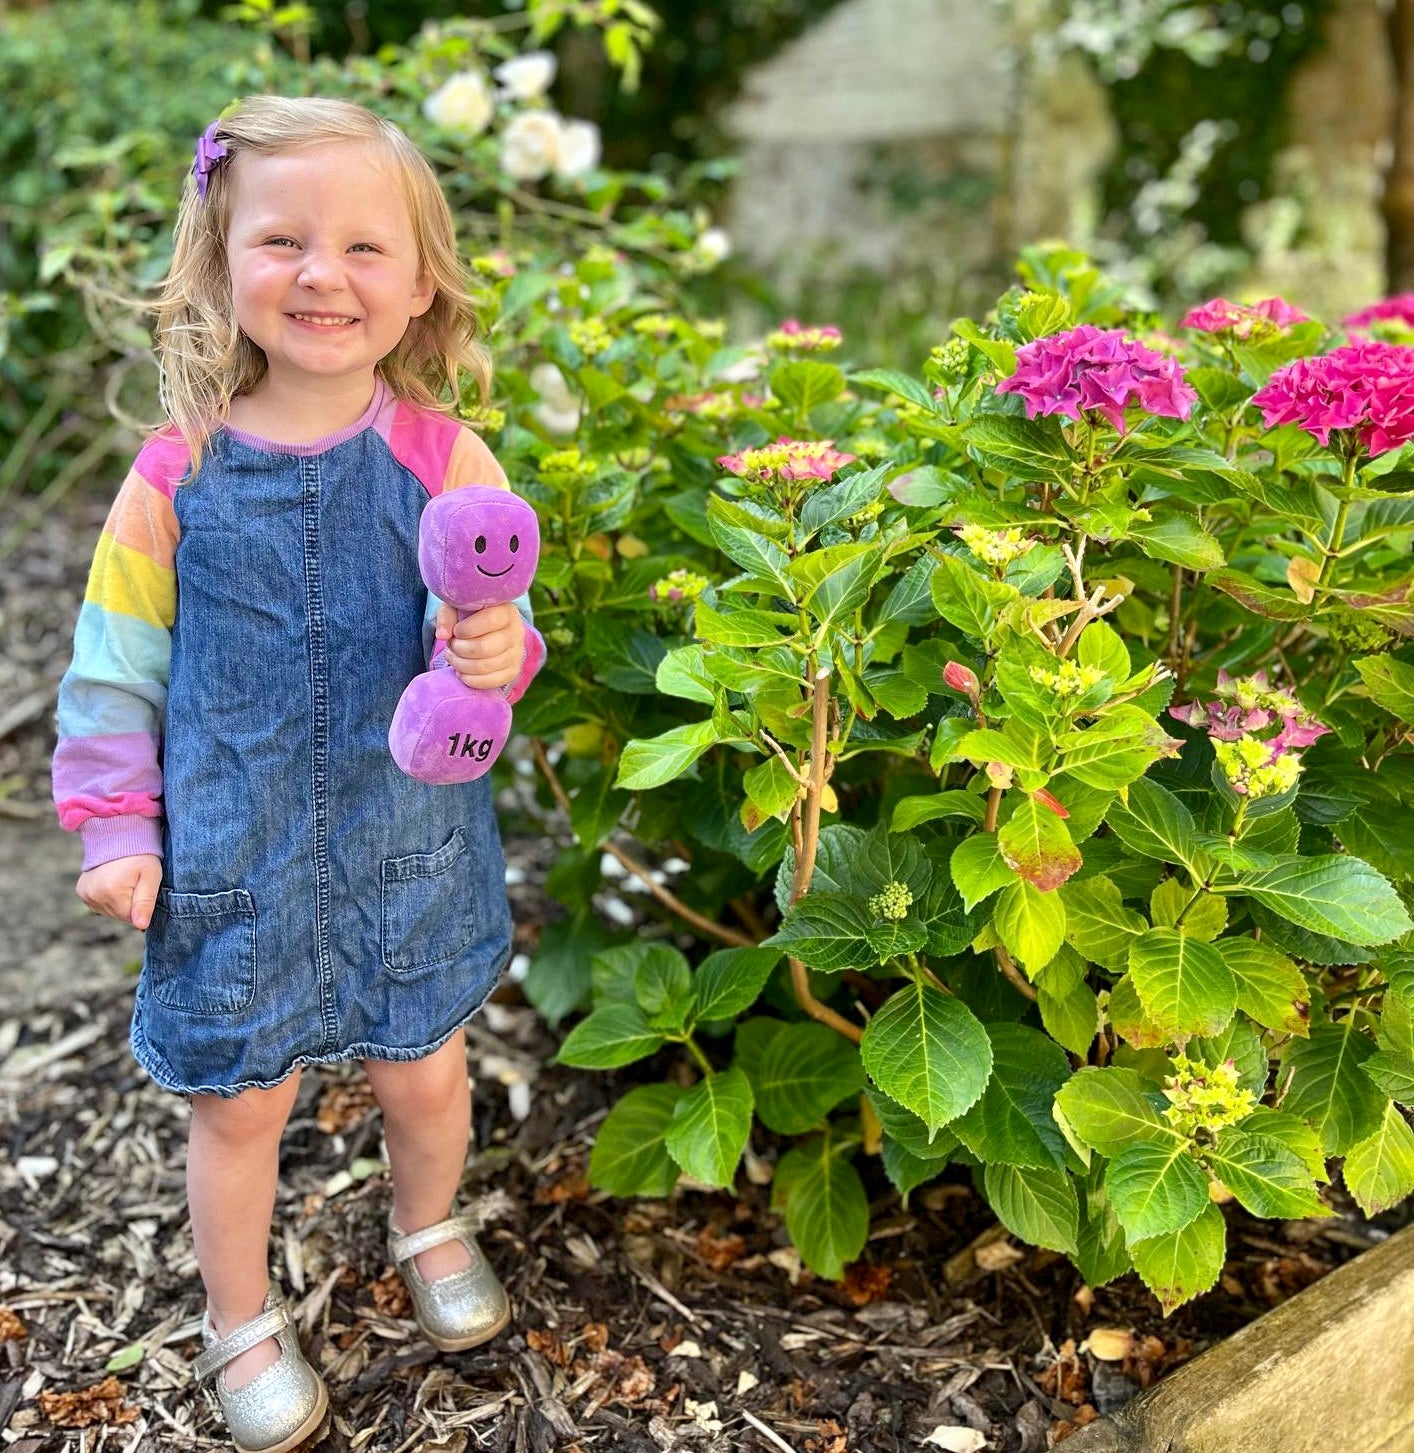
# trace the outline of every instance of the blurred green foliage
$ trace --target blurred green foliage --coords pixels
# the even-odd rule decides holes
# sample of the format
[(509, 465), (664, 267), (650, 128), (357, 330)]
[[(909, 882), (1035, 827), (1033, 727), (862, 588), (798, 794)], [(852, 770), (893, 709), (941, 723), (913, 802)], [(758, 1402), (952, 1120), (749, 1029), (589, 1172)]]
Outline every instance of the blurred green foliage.
[(1133, 248), (1143, 248), (1152, 238), (1138, 225), (1130, 202), (1138, 188), (1168, 173), (1180, 156), (1183, 139), (1205, 120), (1226, 123), (1226, 135), (1203, 174), (1202, 186), (1189, 211), (1215, 245), (1240, 246), (1242, 210), (1271, 194), (1273, 158), (1286, 142), (1290, 122), (1283, 99), (1295, 70), (1321, 45), (1323, 27), (1334, 8), (1333, 0), (1281, 0), (1277, 3), (1247, 6), (1250, 35), (1206, 64), (1177, 48), (1154, 48), (1134, 75), (1115, 79), (1109, 85), (1110, 101), (1122, 140), (1104, 183), (1104, 204), (1111, 230)]
[(147, 330), (135, 311), (112, 306), (114, 294), (157, 281), (170, 257), (167, 232), (194, 136), (231, 97), (264, 75), (294, 69), (257, 36), (199, 18), (192, 2), (69, 0), (65, 4), (7, 15), (0, 53), (0, 86), (10, 102), (0, 113), (0, 173), (7, 178), (0, 223), (0, 494), (27, 483), (60, 490), (109, 452), (117, 431), (108, 406), (121, 398), (151, 414), (157, 375), (143, 360), (143, 383), (125, 390), (124, 381), (145, 352)]

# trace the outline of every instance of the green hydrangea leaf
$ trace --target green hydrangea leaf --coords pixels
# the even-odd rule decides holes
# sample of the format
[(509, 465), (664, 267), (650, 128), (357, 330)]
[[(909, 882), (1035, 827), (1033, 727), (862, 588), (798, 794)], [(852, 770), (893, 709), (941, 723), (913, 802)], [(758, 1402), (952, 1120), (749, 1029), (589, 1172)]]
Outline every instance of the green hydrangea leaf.
[(992, 924), (1002, 943), (1029, 974), (1035, 974), (1054, 958), (1064, 942), (1067, 924), (1066, 904), (1057, 893), (1043, 893), (1026, 880), (1018, 880), (1002, 890), (997, 900)]
[(596, 1009), (571, 1030), (556, 1056), (556, 1062), (580, 1068), (613, 1069), (645, 1057), (660, 1048), (665, 1041), (664, 1036), (652, 1029), (643, 1013), (636, 1004), (614, 1003)]
[(1279, 1141), (1228, 1127), (1219, 1133), (1216, 1144), (1202, 1152), (1207, 1165), (1245, 1208), (1257, 1216), (1294, 1219), (1330, 1214), (1316, 1193), (1309, 1170), (1298, 1155)]
[(1214, 1035), (1224, 1028), (1237, 1008), (1236, 980), (1218, 950), (1173, 929), (1158, 928), (1141, 935), (1129, 948), (1130, 977), (1148, 1018), (1157, 1026), (1174, 1035)]
[(1071, 1254), (1076, 1252), (1080, 1215), (1079, 1198), (1073, 1178), (1063, 1169), (1025, 1169), (1007, 1164), (988, 1164), (983, 1171), (984, 1189), (990, 1206), (1004, 1226), (1015, 1235), (1029, 1244)]
[(617, 1196), (667, 1196), (673, 1189), (681, 1172), (666, 1148), (665, 1133), (683, 1089), (675, 1084), (657, 1084), (636, 1087), (625, 1094), (610, 1111), (597, 1132), (588, 1167), (589, 1184)]
[(685, 1092), (675, 1105), (663, 1139), (668, 1150), (687, 1175), (704, 1185), (721, 1188), (730, 1185), (750, 1133), (753, 1104), (752, 1090), (746, 1075), (737, 1065), (724, 1071), (708, 1075)]
[(1024, 1167), (1061, 1168), (1066, 1164), (1066, 1143), (1051, 1113), (1057, 1089), (1070, 1077), (1070, 1065), (1062, 1049), (1045, 1035), (1022, 1025), (1003, 1021), (984, 1026), (992, 1046), (992, 1071), (980, 1098), (966, 1112), (949, 1123), (949, 1128), (983, 1163), (1002, 1163)]
[(1317, 1129), (1326, 1154), (1339, 1155), (1378, 1131), (1387, 1099), (1364, 1072), (1361, 1065), (1375, 1053), (1375, 1045), (1348, 1018), (1338, 1024), (1314, 1025), (1308, 1039), (1289, 1043), (1283, 1056), (1282, 1077), (1288, 1084), (1282, 1107), (1308, 1121)]
[(1365, 862), (1344, 854), (1308, 858), (1294, 857), (1280, 859), (1272, 868), (1240, 875), (1238, 889), (1273, 912), (1314, 933), (1333, 937), (1354, 945), (1373, 946), (1389, 942), (1414, 928), (1414, 922), (1387, 879)]
[(1086, 1067), (1074, 1074), (1056, 1091), (1053, 1115), (1066, 1131), (1068, 1139), (1087, 1153), (1092, 1149), (1112, 1158), (1137, 1141), (1166, 1142), (1176, 1137), (1160, 1115), (1157, 1101), (1163, 1100), (1133, 1069), (1120, 1067), (1098, 1068)]
[(1414, 1190), (1414, 1132), (1394, 1105), (1387, 1103), (1377, 1129), (1369, 1136), (1352, 1145), (1346, 1155), (1344, 1166), (1345, 1185), (1367, 1216), (1372, 1216), (1399, 1203)]
[(879, 1089), (918, 1116), (932, 1132), (963, 1114), (980, 1097), (992, 1068), (992, 1044), (980, 1020), (959, 1000), (924, 982), (915, 982), (893, 995), (871, 1019), (860, 1047), (866, 1070)]
[(774, 1036), (750, 1074), (757, 1115), (768, 1128), (780, 1134), (798, 1135), (814, 1129), (839, 1102), (861, 1092), (865, 1078), (858, 1048), (829, 1027), (813, 1022), (788, 1023)]
[(1164, 1235), (1130, 1242), (1129, 1249), (1136, 1271), (1160, 1302), (1165, 1315), (1215, 1285), (1224, 1265), (1226, 1250), (1226, 1224), (1218, 1206), (1208, 1203), (1194, 1220), (1179, 1230)]
[(1185, 1142), (1176, 1136), (1163, 1140), (1137, 1140), (1119, 1151), (1104, 1170), (1104, 1188), (1131, 1246), (1137, 1241), (1172, 1233), (1193, 1222), (1210, 1203), (1207, 1178)]
[(854, 1166), (821, 1138), (788, 1150), (777, 1167), (777, 1181), (788, 1187), (780, 1208), (784, 1210), (787, 1230), (804, 1263), (818, 1274), (832, 1280), (842, 1279), (846, 1265), (861, 1254), (868, 1236), (869, 1210), (867, 1193)]

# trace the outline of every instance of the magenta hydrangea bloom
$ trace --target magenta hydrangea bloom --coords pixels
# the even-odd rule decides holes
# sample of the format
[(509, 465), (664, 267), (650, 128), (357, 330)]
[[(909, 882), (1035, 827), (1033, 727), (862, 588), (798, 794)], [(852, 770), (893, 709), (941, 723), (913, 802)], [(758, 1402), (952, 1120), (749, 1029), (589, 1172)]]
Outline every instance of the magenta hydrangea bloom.
[(1414, 293), (1401, 293), (1382, 300), (1347, 317), (1344, 321), (1346, 327), (1350, 329), (1367, 328), (1381, 322), (1395, 322), (1414, 330)]
[(1187, 419), (1197, 397), (1177, 361), (1148, 348), (1117, 330), (1102, 330), (1093, 325), (1083, 325), (1072, 330), (1033, 341), (1017, 350), (1017, 372), (997, 386), (997, 393), (1018, 393), (1024, 400), (1028, 419), (1041, 414), (1059, 414), (1075, 420), (1085, 411), (1099, 412), (1122, 434), (1126, 429), (1125, 408), (1136, 404), (1150, 414)]
[(1236, 304), (1218, 297), (1190, 310), (1178, 326), (1212, 334), (1227, 334), (1240, 340), (1271, 333), (1295, 324), (1310, 321), (1308, 315), (1276, 296), (1249, 305)]
[(1262, 410), (1265, 427), (1294, 423), (1328, 448), (1333, 431), (1353, 431), (1371, 458), (1399, 447), (1414, 436), (1414, 348), (1361, 339), (1322, 356), (1298, 359), (1278, 370), (1251, 401)]

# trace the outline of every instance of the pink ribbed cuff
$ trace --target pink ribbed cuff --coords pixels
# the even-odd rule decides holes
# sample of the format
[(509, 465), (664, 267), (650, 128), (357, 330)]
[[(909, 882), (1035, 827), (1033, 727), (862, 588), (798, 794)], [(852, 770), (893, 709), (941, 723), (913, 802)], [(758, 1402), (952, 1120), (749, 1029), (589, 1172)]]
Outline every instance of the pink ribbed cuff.
[(162, 819), (130, 814), (116, 816), (89, 818), (79, 829), (84, 848), (83, 871), (123, 857), (149, 853), (162, 857)]

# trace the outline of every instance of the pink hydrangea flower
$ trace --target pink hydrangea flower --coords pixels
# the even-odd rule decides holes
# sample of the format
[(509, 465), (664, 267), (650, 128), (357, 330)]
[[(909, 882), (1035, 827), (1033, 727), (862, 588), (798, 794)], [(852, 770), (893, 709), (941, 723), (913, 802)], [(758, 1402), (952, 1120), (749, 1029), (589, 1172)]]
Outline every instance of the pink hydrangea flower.
[(1347, 329), (1364, 329), (1382, 322), (1394, 322), (1414, 330), (1414, 293), (1403, 293), (1386, 298), (1343, 319)]
[[(1330, 731), (1305, 709), (1290, 691), (1270, 687), (1264, 670), (1246, 678), (1234, 678), (1220, 671), (1217, 690), (1218, 700), (1170, 708), (1170, 716), (1193, 726), (1205, 728), (1213, 746), (1218, 768), (1235, 793), (1250, 800), (1285, 793), (1296, 786), (1302, 771), (1301, 752)], [(1279, 730), (1271, 734), (1271, 728), (1279, 723)]]
[(998, 393), (1018, 393), (1024, 400), (1028, 419), (1041, 414), (1059, 414), (1075, 420), (1087, 410), (1101, 414), (1122, 434), (1126, 429), (1125, 408), (1137, 405), (1150, 414), (1187, 419), (1197, 397), (1177, 361), (1148, 348), (1117, 330), (1103, 330), (1088, 324), (1072, 330), (1033, 341), (1018, 349), (1016, 374), (996, 386)]
[(775, 481), (829, 480), (837, 471), (855, 460), (857, 456), (833, 449), (833, 440), (811, 442), (795, 440), (783, 435), (774, 444), (741, 450), (738, 454), (719, 456), (716, 463), (738, 477), (760, 483)]
[(1250, 305), (1236, 304), (1222, 298), (1215, 298), (1189, 311), (1180, 322), (1181, 327), (1213, 334), (1226, 334), (1242, 340), (1273, 333), (1294, 324), (1310, 321), (1308, 316), (1279, 297), (1272, 297)]
[(1298, 359), (1278, 370), (1251, 401), (1262, 410), (1265, 427), (1294, 423), (1329, 448), (1331, 432), (1352, 430), (1371, 458), (1397, 448), (1414, 437), (1414, 348), (1361, 339), (1322, 356)]
[(841, 329), (832, 325), (808, 326), (801, 324), (796, 318), (788, 318), (766, 338), (767, 346), (780, 351), (798, 351), (807, 352), (832, 350), (840, 346), (842, 339)]
[(1290, 691), (1271, 687), (1264, 669), (1250, 677), (1234, 678), (1221, 669), (1218, 674), (1217, 699), (1206, 703), (1195, 701), (1168, 709), (1170, 716), (1191, 726), (1204, 728), (1212, 741), (1235, 742), (1247, 736), (1263, 732), (1279, 721), (1280, 729), (1276, 736), (1264, 739), (1271, 750), (1270, 760), (1275, 761), (1287, 752), (1306, 748), (1331, 731), (1305, 709)]

